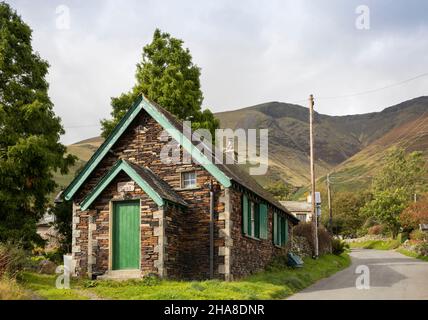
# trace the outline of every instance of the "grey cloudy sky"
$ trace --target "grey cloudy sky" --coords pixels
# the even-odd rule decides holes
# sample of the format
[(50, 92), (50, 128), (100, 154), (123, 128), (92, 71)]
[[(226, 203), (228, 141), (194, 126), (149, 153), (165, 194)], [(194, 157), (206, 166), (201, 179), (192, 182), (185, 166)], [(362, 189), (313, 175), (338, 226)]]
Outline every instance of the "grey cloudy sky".
[[(311, 92), (317, 97), (340, 96), (384, 87), (428, 72), (428, 1), (408, 0), (345, 0), (211, 1), (191, 1), (83, 0), (65, 1), (15, 0), (9, 2), (33, 29), (33, 46), (51, 65), (49, 77), (51, 97), (55, 105), (55, 111), (62, 119), (67, 132), (62, 141), (67, 144), (99, 134), (99, 120), (110, 115), (110, 98), (130, 89), (134, 82), (135, 65), (140, 59), (142, 47), (149, 42), (156, 27), (184, 40), (191, 52), (195, 63), (202, 69), (202, 88), (205, 96), (204, 107), (209, 107), (213, 112), (230, 110), (269, 101), (297, 102), (301, 105)], [(334, 115), (339, 115), (377, 111), (405, 100), (427, 94), (428, 77), (421, 77), (411, 82), (367, 95), (320, 100), (315, 104), (318, 112)], [(366, 4), (370, 10), (370, 30), (356, 29), (356, 7)], [(70, 29), (57, 28), (60, 15), (56, 11), (62, 5), (70, 9)]]

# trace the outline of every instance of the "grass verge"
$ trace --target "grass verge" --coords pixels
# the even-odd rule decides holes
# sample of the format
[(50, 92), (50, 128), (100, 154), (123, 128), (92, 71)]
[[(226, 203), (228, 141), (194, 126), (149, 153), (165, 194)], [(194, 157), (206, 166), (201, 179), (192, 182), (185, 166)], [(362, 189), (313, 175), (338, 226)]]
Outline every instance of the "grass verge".
[(351, 249), (352, 248), (375, 249), (378, 250), (392, 250), (397, 248), (400, 246), (400, 242), (397, 240), (367, 240), (369, 241), (357, 242), (353, 242), (349, 243)]
[(4, 277), (0, 279), (0, 300), (22, 300), (29, 299), (30, 295), (17, 283), (15, 279), (11, 279), (6, 277)]
[(108, 299), (156, 300), (160, 299), (173, 300), (201, 300), (210, 299), (217, 300), (232, 299), (253, 300), (282, 299), (299, 291), (319, 280), (332, 275), (350, 265), (350, 257), (345, 253), (339, 256), (331, 255), (325, 255), (316, 260), (309, 258), (305, 259), (305, 267), (298, 269), (293, 269), (285, 267), (277, 267), (253, 275), (239, 281), (227, 282), (218, 280), (200, 281), (181, 281), (161, 280), (154, 278), (147, 278), (140, 280), (132, 280), (119, 282), (113, 281), (75, 281), (71, 283), (72, 290), (61, 290), (55, 288), (55, 276), (50, 276), (28, 273), (23, 274), (23, 286), (45, 299), (83, 299), (93, 296)]
[(403, 248), (398, 248), (396, 251), (404, 255), (414, 258), (422, 260), (428, 262), (428, 256), (422, 256), (412, 251), (407, 250)]
[(71, 281), (71, 290), (63, 289), (56, 289), (56, 279), (59, 275), (47, 275), (35, 273), (27, 272), (22, 272), (18, 278), (19, 284), (21, 286), (25, 289), (32, 292), (36, 296), (41, 299), (54, 300), (85, 300), (89, 298), (84, 295), (80, 294), (80, 290), (76, 290), (80, 288), (80, 283), (76, 281)]

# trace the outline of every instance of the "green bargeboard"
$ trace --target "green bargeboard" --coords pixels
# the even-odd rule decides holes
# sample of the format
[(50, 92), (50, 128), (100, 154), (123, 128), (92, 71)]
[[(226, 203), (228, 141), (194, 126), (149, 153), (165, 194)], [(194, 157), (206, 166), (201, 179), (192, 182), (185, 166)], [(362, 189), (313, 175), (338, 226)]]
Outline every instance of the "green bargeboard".
[(136, 269), (140, 269), (140, 208), (139, 201), (127, 201), (125, 202), (114, 202), (113, 207), (113, 270)]

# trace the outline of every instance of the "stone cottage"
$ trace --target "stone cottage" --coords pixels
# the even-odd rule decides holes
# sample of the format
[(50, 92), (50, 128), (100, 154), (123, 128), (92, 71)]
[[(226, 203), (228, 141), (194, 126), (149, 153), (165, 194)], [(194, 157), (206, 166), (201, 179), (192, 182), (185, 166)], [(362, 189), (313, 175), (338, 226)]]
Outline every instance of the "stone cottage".
[[(73, 201), (73, 220), (72, 257), (76, 276), (101, 276), (107, 278), (130, 278), (154, 274), (164, 277), (182, 279), (199, 279), (216, 278), (230, 280), (244, 276), (263, 268), (275, 257), (286, 253), (290, 240), (292, 227), (299, 221), (236, 164), (222, 164), (206, 161), (206, 153), (201, 152), (183, 133), (183, 126), (175, 117), (158, 105), (141, 96), (130, 109), (111, 134), (94, 154), (80, 173), (63, 192), (64, 199)], [(165, 163), (160, 156), (164, 146), (174, 141), (177, 152), (182, 155), (186, 150), (194, 161)], [(170, 139), (164, 139), (162, 132), (167, 132)]]

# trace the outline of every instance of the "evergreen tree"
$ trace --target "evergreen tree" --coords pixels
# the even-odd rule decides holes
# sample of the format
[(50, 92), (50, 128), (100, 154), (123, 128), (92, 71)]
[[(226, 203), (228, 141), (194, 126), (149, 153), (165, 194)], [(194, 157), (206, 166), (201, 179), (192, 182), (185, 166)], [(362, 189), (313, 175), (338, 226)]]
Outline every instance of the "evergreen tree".
[(208, 109), (202, 111), (201, 107), (203, 99), (203, 95), (200, 87), (200, 69), (192, 61), (192, 57), (189, 50), (183, 48), (183, 41), (170, 36), (170, 34), (161, 32), (158, 28), (154, 33), (152, 42), (143, 48), (142, 61), (137, 66), (136, 78), (137, 82), (132, 90), (116, 98), (112, 98), (111, 104), (113, 109), (111, 113), (112, 120), (101, 120), (102, 128), (102, 136), (106, 138), (131, 106), (141, 92), (151, 100), (157, 103), (182, 120), (188, 120), (192, 121), (192, 129), (204, 128), (209, 129), (214, 136), (213, 131), (219, 126), (219, 122)]
[(56, 185), (53, 179), (53, 171), (58, 170), (62, 173), (66, 173), (69, 167), (74, 161), (74, 157), (66, 155), (66, 147), (59, 142), (60, 135), (64, 133), (60, 120), (54, 113), (53, 106), (48, 95), (48, 84), (45, 78), (49, 64), (33, 51), (31, 42), (32, 30), (8, 4), (1, 2), (0, 7), (0, 241), (21, 241), (27, 247), (42, 240), (36, 233), (36, 223), (45, 212), (49, 194), (53, 192)]

